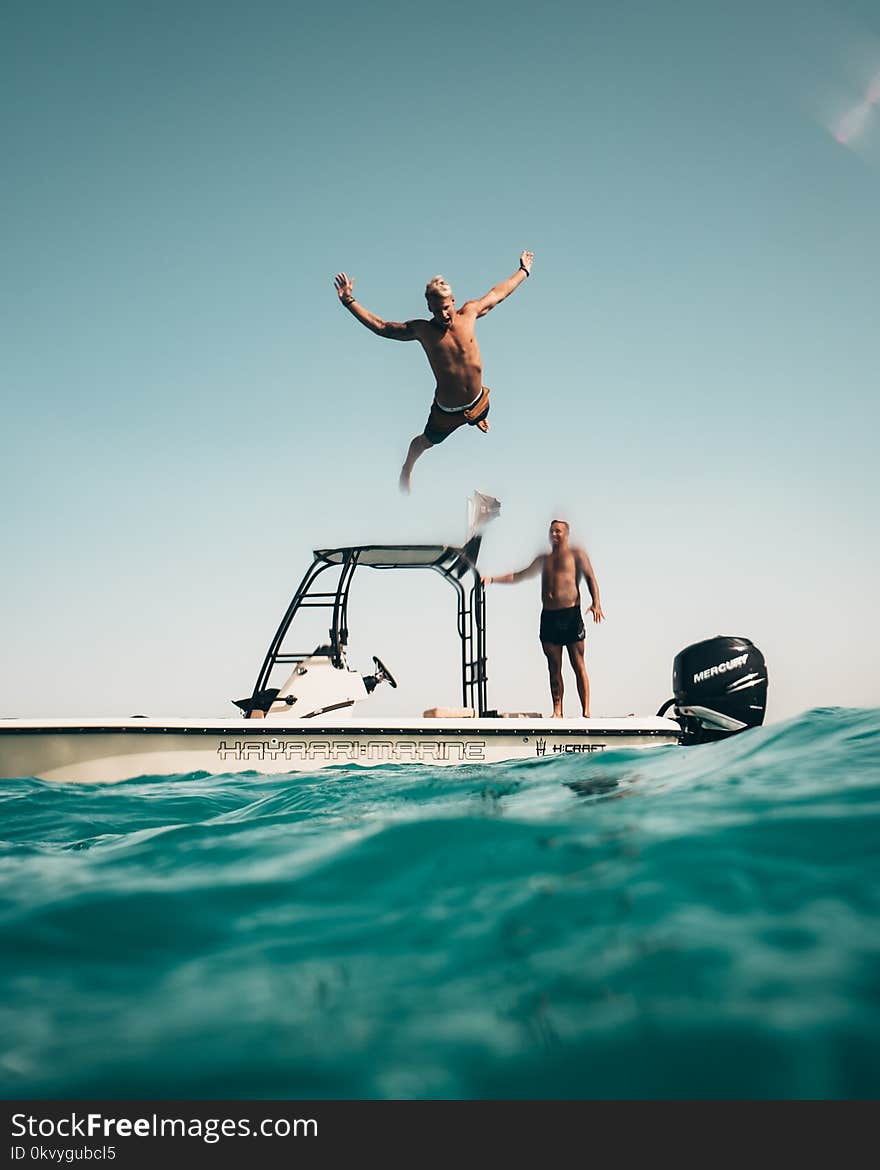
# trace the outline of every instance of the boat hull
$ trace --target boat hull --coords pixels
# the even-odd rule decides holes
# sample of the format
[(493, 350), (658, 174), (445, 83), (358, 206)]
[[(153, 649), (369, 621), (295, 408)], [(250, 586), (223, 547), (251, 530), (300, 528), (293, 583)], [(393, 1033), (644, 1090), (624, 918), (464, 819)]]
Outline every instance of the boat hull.
[(667, 719), (627, 717), (613, 720), (415, 719), (390, 725), (386, 722), (323, 725), (310, 721), (280, 724), (252, 719), (226, 722), (138, 720), (73, 722), (4, 721), (0, 728), (0, 778), (32, 777), (48, 781), (86, 783), (111, 783), (139, 777), (196, 773), (223, 774), (250, 772), (265, 774), (312, 772), (328, 767), (352, 765), (371, 767), (392, 764), (454, 765), (499, 763), (574, 754), (590, 754), (616, 748), (639, 748), (679, 743), (679, 724)]

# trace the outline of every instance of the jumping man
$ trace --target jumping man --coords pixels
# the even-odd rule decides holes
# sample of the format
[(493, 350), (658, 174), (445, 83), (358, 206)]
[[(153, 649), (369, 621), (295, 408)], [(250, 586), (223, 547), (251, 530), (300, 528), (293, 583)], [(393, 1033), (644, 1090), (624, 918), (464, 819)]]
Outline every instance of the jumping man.
[(475, 321), (505, 299), (529, 276), (534, 256), (532, 252), (523, 251), (517, 272), (495, 286), (480, 299), (466, 302), (457, 310), (451, 287), (443, 277), (437, 275), (426, 286), (425, 295), (431, 320), (415, 319), (400, 323), (385, 321), (362, 306), (353, 296), (353, 280), (344, 273), (337, 273), (334, 282), (341, 303), (365, 326), (379, 336), (398, 341), (420, 341), (436, 379), (434, 399), (424, 431), (412, 440), (398, 482), (402, 491), (409, 492), (414, 464), (427, 449), (444, 441), (453, 431), (466, 424), (488, 431), (489, 389), (482, 384), (482, 361), (474, 330)]
[(565, 646), (575, 675), (584, 718), (590, 716), (590, 687), (584, 659), (585, 633), (578, 582), (581, 575), (586, 580), (592, 603), (589, 610), (596, 624), (604, 620), (597, 581), (589, 557), (583, 548), (569, 546), (569, 525), (566, 521), (553, 520), (549, 530), (551, 553), (538, 555), (525, 569), (500, 576), (482, 578), (483, 583), (515, 583), (542, 573), (542, 612), (540, 626), (540, 640), (547, 659), (554, 717), (563, 717), (562, 650)]

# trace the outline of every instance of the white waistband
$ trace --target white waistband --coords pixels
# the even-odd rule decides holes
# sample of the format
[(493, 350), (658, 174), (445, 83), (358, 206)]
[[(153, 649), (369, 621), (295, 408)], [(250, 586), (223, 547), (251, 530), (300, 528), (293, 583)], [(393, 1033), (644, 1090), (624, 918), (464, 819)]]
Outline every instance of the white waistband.
[(473, 401), (462, 406), (452, 407), (445, 406), (441, 404), (435, 399), (435, 404), (438, 409), (446, 413), (460, 413), (473, 407), (479, 401), (483, 392), (481, 388), (481, 391)]

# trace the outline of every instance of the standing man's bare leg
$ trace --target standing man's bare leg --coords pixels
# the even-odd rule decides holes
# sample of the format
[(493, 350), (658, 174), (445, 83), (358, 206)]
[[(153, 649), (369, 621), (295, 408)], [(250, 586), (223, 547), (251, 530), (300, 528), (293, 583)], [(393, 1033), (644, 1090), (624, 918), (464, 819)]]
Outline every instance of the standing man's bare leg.
[(585, 645), (584, 640), (571, 644), (567, 647), (570, 661), (576, 677), (578, 692), (582, 707), (583, 717), (590, 717), (590, 688), (584, 654)]
[(401, 491), (409, 493), (411, 489), (411, 478), (414, 465), (420, 456), (428, 449), (434, 445), (424, 434), (420, 434), (411, 441), (406, 459), (400, 473), (399, 486)]
[(553, 718), (562, 717), (563, 711), (563, 698), (564, 686), (562, 676), (562, 647), (551, 643), (542, 642), (542, 647), (547, 658), (551, 695), (553, 703)]

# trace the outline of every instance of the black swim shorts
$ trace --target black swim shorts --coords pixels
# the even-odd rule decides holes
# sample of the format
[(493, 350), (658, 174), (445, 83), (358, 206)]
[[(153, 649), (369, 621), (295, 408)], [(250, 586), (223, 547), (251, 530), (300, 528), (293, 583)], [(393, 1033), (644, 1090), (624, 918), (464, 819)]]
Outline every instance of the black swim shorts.
[(434, 399), (423, 434), (432, 445), (439, 445), (451, 434), (460, 427), (465, 425), (478, 426), (481, 431), (488, 431), (488, 424), (482, 426), (489, 412), (489, 387), (483, 387), (479, 396), (468, 406), (453, 409), (440, 407)]
[(585, 639), (585, 628), (579, 604), (572, 607), (555, 610), (542, 610), (540, 625), (540, 641), (556, 645), (567, 646)]

